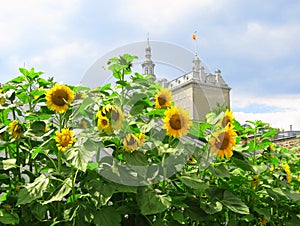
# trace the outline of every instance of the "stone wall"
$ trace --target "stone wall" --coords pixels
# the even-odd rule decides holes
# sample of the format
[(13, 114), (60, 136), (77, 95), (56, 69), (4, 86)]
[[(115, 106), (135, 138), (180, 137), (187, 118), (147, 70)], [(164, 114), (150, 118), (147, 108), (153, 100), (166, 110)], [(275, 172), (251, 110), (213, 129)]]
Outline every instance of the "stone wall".
[(300, 138), (294, 137), (293, 138), (289, 138), (277, 140), (274, 140), (274, 143), (280, 147), (290, 149), (294, 147), (299, 147), (298, 150), (299, 152), (300, 148)]

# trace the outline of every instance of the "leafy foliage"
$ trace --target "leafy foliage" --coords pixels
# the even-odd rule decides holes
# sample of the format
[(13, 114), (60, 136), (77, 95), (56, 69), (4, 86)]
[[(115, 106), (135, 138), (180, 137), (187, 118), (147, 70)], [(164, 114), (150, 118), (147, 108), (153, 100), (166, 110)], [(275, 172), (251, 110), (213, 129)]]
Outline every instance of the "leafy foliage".
[[(69, 87), (76, 93), (74, 101), (63, 114), (56, 114), (46, 106), (45, 93), (56, 83), (51, 79), (46, 80), (40, 76), (44, 73), (20, 68), (21, 75), (2, 85), (0, 112), (0, 175), (1, 184), (0, 203), (0, 225), (105, 225), (109, 226), (126, 225), (287, 225), (300, 225), (300, 171), (299, 154), (276, 146), (272, 140), (277, 131), (261, 121), (249, 122), (245, 128), (235, 119), (232, 124), (237, 134), (233, 155), (230, 159), (220, 159), (210, 153), (209, 141), (214, 131), (224, 114), (224, 106), (219, 105), (215, 111), (208, 114), (205, 122), (194, 121), (186, 138), (180, 139), (166, 136), (166, 131), (161, 128), (165, 109), (156, 109), (153, 99), (160, 88), (159, 84), (149, 81), (148, 77), (131, 71), (132, 61), (137, 58), (127, 54), (110, 59), (108, 67), (117, 81), (115, 86), (109, 84), (93, 89), (81, 86)], [(121, 129), (105, 132), (98, 130), (96, 111), (109, 104), (119, 106), (122, 110), (126, 119), (122, 121)], [(57, 149), (56, 132), (63, 128), (69, 128), (75, 131), (76, 144), (67, 146), (65, 153)], [(124, 147), (124, 139), (129, 132), (137, 137), (134, 151), (126, 151)], [(110, 123), (117, 122), (111, 111), (107, 111), (105, 116), (110, 117)], [(15, 119), (21, 125), (14, 130), (9, 128)], [(20, 137), (12, 135), (17, 131)]]

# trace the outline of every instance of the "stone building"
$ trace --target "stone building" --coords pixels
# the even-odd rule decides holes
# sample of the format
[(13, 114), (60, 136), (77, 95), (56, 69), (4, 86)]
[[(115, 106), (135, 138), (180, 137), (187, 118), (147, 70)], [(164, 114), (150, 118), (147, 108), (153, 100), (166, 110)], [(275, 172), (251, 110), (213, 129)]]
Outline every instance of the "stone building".
[(189, 111), (192, 118), (196, 120), (204, 120), (206, 114), (218, 106), (224, 104), (230, 109), (230, 88), (221, 76), (221, 72), (218, 68), (214, 74), (206, 72), (204, 66), (202, 65), (197, 53), (194, 55), (194, 59), (191, 59), (191, 71), (170, 81), (169, 80), (157, 77), (154, 70), (155, 65), (151, 58), (151, 48), (148, 38), (145, 50), (145, 60), (142, 64), (143, 75), (152, 75), (151, 80), (159, 82), (164, 87), (169, 88), (172, 92), (175, 105), (180, 106)]

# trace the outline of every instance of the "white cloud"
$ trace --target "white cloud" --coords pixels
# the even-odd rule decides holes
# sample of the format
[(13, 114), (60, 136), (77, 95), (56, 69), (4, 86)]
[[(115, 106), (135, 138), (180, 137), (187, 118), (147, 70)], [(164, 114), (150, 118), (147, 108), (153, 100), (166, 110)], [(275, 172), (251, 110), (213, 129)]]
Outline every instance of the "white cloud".
[(271, 113), (254, 113), (234, 112), (235, 117), (241, 124), (245, 123), (247, 119), (248, 120), (252, 121), (261, 120), (264, 122), (269, 123), (272, 127), (286, 130), (286, 131), (290, 129), (290, 125), (292, 125), (294, 131), (295, 130), (300, 130), (300, 118), (299, 111), (294, 110), (292, 111), (275, 112)]
[(41, 1), (37, 0), (29, 0), (25, 1), (15, 0), (1, 2), (0, 17), (0, 46), (2, 50), (5, 49), (9, 50), (12, 47), (22, 45), (28, 37), (34, 37), (37, 39), (40, 37), (45, 37), (49, 39), (55, 36), (56, 32), (63, 28), (62, 23), (64, 19), (68, 18), (77, 8), (78, 4), (78, 0), (65, 0), (59, 1), (45, 0)]
[[(64, 83), (76, 85), (80, 82), (86, 71), (95, 61), (99, 56), (99, 52), (96, 51), (101, 48), (98, 43), (86, 42), (72, 42), (70, 43), (65, 43), (61, 45), (50, 48), (44, 51), (37, 55), (32, 55), (25, 58), (25, 59), (15, 55), (10, 57), (9, 61), (10, 63), (10, 67), (15, 69), (17, 73), (17, 68), (22, 67), (30, 68), (33, 67), (37, 70), (40, 70), (46, 73), (46, 77), (50, 77), (54, 76), (56, 81), (63, 81)], [(12, 78), (7, 78), (6, 81), (7, 81)]]
[(154, 0), (150, 1), (146, 0), (125, 0), (120, 2), (120, 11), (119, 16), (123, 19), (121, 20), (126, 20), (135, 25), (141, 28), (145, 31), (151, 31), (151, 33), (163, 33), (168, 31), (177, 27), (180, 22), (186, 18), (190, 18), (191, 14), (192, 15), (198, 14), (201, 18), (205, 18), (203, 14), (207, 15), (218, 10), (224, 5), (226, 1), (221, 2), (216, 0), (188, 0), (184, 1), (180, 0)]
[(300, 46), (298, 37), (300, 36), (300, 24), (295, 22), (274, 25), (256, 21), (249, 21), (243, 26), (239, 26), (238, 29), (234, 28), (229, 29), (222, 27), (216, 28), (215, 32), (217, 32), (214, 37), (218, 38), (217, 45), (214, 47), (221, 49), (230, 56), (241, 56), (244, 58), (252, 58), (256, 60), (267, 60), (286, 57), (292, 54), (298, 53), (300, 50)]
[(282, 109), (279, 111), (270, 112), (262, 113), (246, 113), (241, 111), (239, 112), (234, 112), (236, 119), (242, 123), (245, 123), (246, 120), (252, 120), (250, 121), (261, 120), (270, 123), (273, 127), (280, 128), (287, 130), (289, 129), (290, 125), (292, 125), (294, 130), (300, 130), (300, 95), (284, 95), (268, 97), (256, 97), (247, 95), (239, 94), (231, 95), (232, 101), (232, 108), (245, 107), (252, 104), (263, 104), (263, 105), (276, 107)]

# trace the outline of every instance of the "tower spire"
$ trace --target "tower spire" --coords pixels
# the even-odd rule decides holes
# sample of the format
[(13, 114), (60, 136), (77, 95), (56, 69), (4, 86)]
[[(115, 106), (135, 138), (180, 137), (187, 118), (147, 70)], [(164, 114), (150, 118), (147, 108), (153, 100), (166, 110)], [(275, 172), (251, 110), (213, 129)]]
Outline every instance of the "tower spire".
[(151, 50), (149, 38), (149, 32), (147, 35), (147, 41), (145, 51), (145, 61), (142, 63), (143, 75), (152, 75), (151, 80), (154, 81), (156, 80), (156, 77), (154, 73), (154, 68), (155, 64), (153, 62), (151, 58)]
[(200, 69), (201, 62), (199, 58), (197, 53), (196, 52), (194, 58), (192, 62), (193, 62), (193, 66), (192, 70), (196, 72), (198, 72)]

